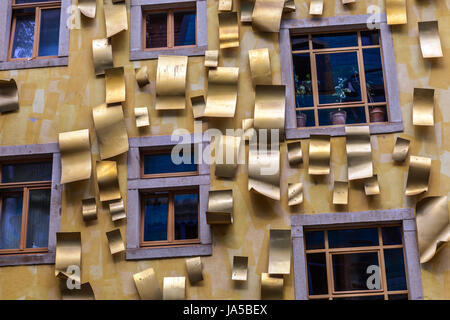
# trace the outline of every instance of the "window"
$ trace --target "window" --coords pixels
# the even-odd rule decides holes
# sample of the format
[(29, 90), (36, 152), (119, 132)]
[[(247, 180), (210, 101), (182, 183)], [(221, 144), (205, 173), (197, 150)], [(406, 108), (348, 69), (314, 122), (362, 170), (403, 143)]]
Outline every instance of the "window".
[[(141, 176), (144, 178), (149, 178), (162, 177), (175, 176), (198, 175), (198, 166), (195, 161), (194, 157), (195, 153), (192, 147), (189, 161), (184, 162), (177, 164), (173, 163), (171, 156), (172, 148), (165, 148), (152, 148), (142, 152), (141, 161)], [(184, 157), (182, 151), (180, 153), (180, 157)]]

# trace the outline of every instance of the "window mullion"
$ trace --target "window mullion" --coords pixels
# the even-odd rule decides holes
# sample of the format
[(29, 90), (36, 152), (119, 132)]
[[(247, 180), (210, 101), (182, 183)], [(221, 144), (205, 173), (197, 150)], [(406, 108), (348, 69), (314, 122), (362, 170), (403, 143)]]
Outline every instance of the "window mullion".
[(329, 251), (328, 236), (328, 231), (325, 231), (324, 234), (325, 253), (326, 263), (327, 283), (328, 285), (328, 294), (329, 298), (333, 296), (334, 281), (333, 277), (332, 268), (331, 256)]
[(168, 13), (167, 31), (168, 33), (168, 48), (173, 48), (174, 46), (174, 12), (172, 8)]
[(361, 35), (359, 30), (357, 34), (358, 38), (358, 59), (360, 78), (360, 83), (362, 100), (365, 106), (366, 122), (366, 123), (370, 123), (370, 119), (368, 103), (369, 103), (367, 93), (366, 81), (365, 76), (365, 72), (363, 55), (362, 44)]
[(27, 221), (29, 205), (29, 189), (28, 187), (24, 187), (23, 192), (23, 196), (22, 217), (21, 230), (20, 239), (19, 250), (25, 250), (26, 245), (26, 241)]
[(381, 285), (383, 289), (384, 293), (385, 301), (388, 297), (387, 292), (388, 292), (386, 274), (386, 270), (384, 260), (384, 252), (382, 236), (381, 227), (378, 227), (379, 246), (380, 246), (379, 252), (379, 256), (380, 262), (379, 260), (380, 267), (379, 265), (381, 280)]
[(39, 42), (40, 34), (39, 35), (41, 16), (41, 9), (40, 7), (36, 7), (35, 12), (35, 20), (34, 35), (33, 50), (32, 59), (35, 59), (38, 55), (39, 46)]
[(174, 221), (174, 196), (173, 192), (169, 192), (169, 202), (168, 229), (168, 241), (170, 242), (174, 242), (174, 228), (175, 230)]

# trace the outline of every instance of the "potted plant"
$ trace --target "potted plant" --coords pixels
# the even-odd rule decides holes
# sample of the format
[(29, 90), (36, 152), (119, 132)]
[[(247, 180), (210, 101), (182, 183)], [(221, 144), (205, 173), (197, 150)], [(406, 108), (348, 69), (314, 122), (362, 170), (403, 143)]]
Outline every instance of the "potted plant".
[(297, 112), (296, 117), (297, 123), (297, 127), (304, 127), (306, 126), (307, 118), (307, 114), (306, 114), (302, 112)]
[(386, 112), (385, 108), (377, 106), (376, 107), (370, 108), (369, 113), (370, 118), (370, 122), (385, 122), (385, 116)]
[[(307, 79), (301, 82), (297, 74), (294, 75), (295, 89), (295, 98), (296, 108), (300, 108), (309, 106), (308, 97), (311, 99), (312, 93), (312, 86), (311, 77), (308, 73), (305, 77)], [(307, 120), (307, 114), (301, 112), (297, 112), (296, 115), (297, 127), (305, 127)]]
[(330, 120), (333, 125), (345, 125), (346, 123), (346, 118), (347, 114), (346, 111), (340, 109), (340, 108), (335, 111), (331, 111), (330, 114)]

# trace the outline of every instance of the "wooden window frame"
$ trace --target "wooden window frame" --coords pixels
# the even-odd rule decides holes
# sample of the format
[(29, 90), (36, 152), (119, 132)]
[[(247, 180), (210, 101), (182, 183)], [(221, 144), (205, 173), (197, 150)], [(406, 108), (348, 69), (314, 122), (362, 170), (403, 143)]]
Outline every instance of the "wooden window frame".
[[(409, 287), (407, 263), (405, 252), (405, 242), (403, 230), (402, 231), (402, 243), (395, 245), (384, 245), (382, 238), (382, 227), (398, 227), (402, 229), (401, 223), (380, 223), (376, 224), (360, 224), (342, 225), (334, 227), (319, 227), (305, 228), (305, 232), (318, 231), (324, 232), (324, 249), (306, 249), (306, 236), (305, 239), (305, 256), (306, 268), (308, 268), (307, 263), (307, 255), (311, 253), (325, 253), (326, 263), (327, 280), (328, 294), (310, 295), (309, 286), (309, 281), (306, 281), (307, 287), (307, 297), (312, 300), (317, 299), (326, 299), (333, 300), (333, 298), (363, 297), (384, 295), (384, 300), (388, 300), (389, 295), (394, 295), (407, 294), (409, 300)], [(373, 290), (334, 291), (334, 281), (332, 265), (332, 256), (338, 254), (367, 253), (370, 252), (377, 252), (381, 278), (381, 288)], [(375, 246), (354, 247), (336, 248), (329, 248), (328, 237), (328, 231), (333, 230), (360, 229), (365, 229), (368, 228), (377, 228), (379, 245)], [(385, 266), (384, 253), (384, 249), (397, 249), (402, 248), (405, 273), (405, 282), (408, 289), (402, 290), (389, 291), (387, 287), (386, 270)]]
[[(12, 0), (11, 11), (11, 15), (12, 19), (11, 24), (11, 28), (7, 58), (8, 61), (24, 61), (44, 59), (58, 58), (58, 55), (50, 56), (39, 56), (39, 42), (40, 38), (41, 16), (41, 11), (51, 9), (61, 9), (61, 0), (50, 0), (47, 2), (37, 2), (20, 4), (16, 4), (14, 0)], [(16, 18), (17, 14), (13, 11), (21, 9), (26, 9), (29, 8), (35, 8), (35, 18), (34, 35), (32, 56), (28, 58), (12, 58), (12, 52), (15, 35), (16, 23)], [(28, 14), (18, 14), (21, 15), (30, 15)]]

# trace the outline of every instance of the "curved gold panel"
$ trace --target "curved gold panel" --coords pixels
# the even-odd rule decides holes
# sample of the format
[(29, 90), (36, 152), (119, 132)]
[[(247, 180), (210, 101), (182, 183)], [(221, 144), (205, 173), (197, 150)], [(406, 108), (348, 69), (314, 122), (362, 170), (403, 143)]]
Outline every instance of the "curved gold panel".
[(254, 6), (252, 17), (252, 27), (257, 30), (264, 32), (278, 33), (280, 29), (281, 21), (285, 0), (256, 0)]
[(136, 68), (135, 71), (136, 80), (137, 82), (139, 87), (141, 88), (145, 86), (150, 83), (148, 76), (148, 67), (146, 66), (142, 66), (144, 67)]
[(233, 6), (233, 0), (219, 0), (218, 9), (220, 11), (231, 11)]
[(86, 221), (96, 220), (97, 218), (97, 208), (96, 199), (94, 198), (91, 198), (87, 199), (83, 199), (82, 202), (82, 213), (83, 219), (86, 223)]
[(346, 5), (345, 4), (355, 3), (357, 1), (355, 0), (342, 0), (342, 4)]
[(104, 6), (104, 10), (106, 27), (107, 39), (123, 31), (128, 30), (128, 19), (126, 7), (125, 3), (121, 4), (117, 4), (105, 3)]
[[(69, 266), (77, 266), (81, 268), (81, 232), (56, 232), (56, 241), (55, 272), (55, 277), (60, 273), (67, 275), (67, 270)], [(77, 274), (74, 274), (70, 277), (74, 280), (80, 284), (81, 280)]]
[(239, 68), (229, 67), (217, 67), (219, 68), (209, 70), (208, 77), (208, 91), (206, 105), (204, 115), (206, 117), (234, 117), (237, 103), (237, 94), (238, 86)]
[(112, 47), (108, 39), (92, 39), (93, 61), (96, 75), (100, 75), (105, 74), (105, 70), (114, 68), (113, 61)]
[(241, 147), (241, 137), (237, 136), (231, 136), (221, 135), (219, 138), (218, 144), (216, 144), (215, 155), (215, 176), (223, 178), (234, 178), (238, 167), (238, 160), (240, 155)]
[(252, 17), (254, 6), (254, 0), (241, 0), (240, 3), (240, 21), (243, 23), (248, 23), (252, 22)]
[(448, 200), (447, 196), (435, 196), (433, 197), (427, 197), (419, 201), (416, 206), (416, 217), (418, 241), (420, 260), (421, 263), (425, 263), (431, 260), (436, 255), (437, 251), (450, 241), (450, 224), (449, 217)]
[(323, 13), (324, 0), (311, 0), (310, 5), (309, 15), (322, 15)]
[(386, 7), (387, 21), (388, 25), (394, 25), (405, 24), (407, 23), (407, 19), (406, 0), (386, 0)]
[(287, 143), (287, 151), (289, 166), (294, 167), (302, 163), (303, 159), (302, 158), (302, 150), (301, 143), (302, 142), (299, 141), (295, 142)]
[(210, 68), (214, 68), (218, 67), (219, 51), (220, 50), (206, 50), (205, 53), (205, 59), (204, 66)]
[(299, 205), (299, 204), (303, 203), (303, 185), (301, 182), (299, 183), (288, 184), (288, 205), (291, 206)]
[(405, 193), (408, 196), (417, 195), (424, 192), (428, 191), (429, 177), (430, 176), (431, 164), (432, 163), (431, 158), (414, 156), (410, 156), (410, 161), (408, 173), (407, 183)]
[(248, 190), (254, 190), (274, 200), (280, 200), (280, 154), (279, 145), (274, 145), (276, 148), (271, 148), (264, 152), (259, 151), (254, 144), (250, 144), (249, 151), (248, 178)]
[(336, 205), (347, 205), (348, 203), (348, 182), (340, 181), (335, 181), (334, 183), (333, 198), (333, 204)]
[(62, 291), (61, 289), (61, 299), (64, 300), (95, 300), (95, 295), (93, 290), (89, 282), (87, 282), (80, 285), (80, 289), (68, 289), (65, 285)]
[(200, 95), (198, 96), (191, 96), (191, 102), (193, 114), (194, 119), (202, 118), (204, 114), (206, 106), (204, 95)]
[(372, 153), (370, 137), (370, 130), (369, 126), (351, 126), (353, 127), (345, 126), (346, 140), (347, 163), (348, 167), (348, 179), (353, 180), (369, 178), (373, 176), (373, 172)]
[(233, 257), (232, 276), (232, 280), (239, 281), (247, 281), (248, 273), (248, 257), (246, 256), (235, 256)]
[(409, 140), (398, 137), (397, 137), (392, 156), (394, 161), (401, 162), (403, 162), (406, 158), (409, 152), (410, 142)]
[(238, 12), (225, 12), (218, 14), (219, 24), (219, 43), (220, 49), (224, 49), (236, 47), (239, 47), (239, 33)]
[(435, 94), (435, 89), (418, 88), (414, 88), (413, 111), (413, 125), (420, 126), (434, 126), (434, 114)]
[(261, 273), (261, 300), (274, 300), (283, 299), (283, 289), (284, 281), (283, 277), (279, 276), (272, 276), (267, 273)]
[(285, 101), (286, 103), (285, 89), (285, 85), (257, 85), (255, 89), (255, 99), (254, 122), (255, 129), (278, 129), (284, 132), (285, 122)]
[(271, 275), (279, 275), (290, 274), (291, 258), (291, 230), (287, 230), (271, 229), (270, 232), (269, 262), (268, 273)]
[(133, 279), (140, 297), (143, 300), (162, 300), (162, 295), (161, 290), (153, 268), (149, 268), (133, 275)]
[(78, 0), (78, 7), (81, 13), (88, 18), (94, 19), (96, 16), (97, 4), (97, 0)]
[(419, 34), (420, 44), (423, 58), (438, 58), (443, 57), (443, 53), (440, 39), (439, 34), (438, 21), (427, 21), (425, 22), (418, 22)]
[(9, 112), (14, 111), (19, 109), (19, 101), (18, 90), (16, 82), (13, 78), (9, 80), (0, 80), (0, 113)]
[(185, 277), (164, 277), (163, 286), (163, 299), (166, 300), (185, 300), (186, 298), (185, 283)]
[(156, 81), (156, 95), (155, 110), (162, 110), (185, 109), (186, 105), (186, 99), (185, 95), (186, 89), (186, 80), (188, 60), (188, 56), (158, 56), (158, 63)]
[(198, 282), (203, 280), (202, 269), (202, 262), (200, 257), (196, 257), (192, 258), (189, 258), (185, 259), (186, 267), (188, 275), (189, 280), (191, 284)]
[(141, 127), (145, 127), (150, 125), (148, 110), (148, 108), (146, 107), (139, 107), (134, 109), (136, 125), (136, 127), (140, 128)]
[(59, 146), (61, 154), (61, 184), (62, 184), (89, 179), (91, 176), (92, 167), (91, 148), (88, 129), (59, 133)]
[(118, 155), (128, 151), (129, 147), (128, 140), (128, 135), (126, 129), (122, 107), (121, 105), (107, 106), (108, 105), (104, 104), (94, 107), (92, 111), (94, 124), (98, 141), (101, 160), (107, 159)]
[(249, 59), (249, 63), (252, 79), (254, 85), (272, 85), (272, 78), (270, 58), (269, 49), (267, 48), (263, 48), (261, 49), (248, 50)]
[(96, 164), (96, 177), (100, 195), (100, 201), (102, 202), (114, 200), (121, 199), (121, 196), (118, 182), (118, 178), (117, 165), (115, 161), (98, 161)]
[(294, 12), (296, 9), (295, 5), (295, 1), (293, 0), (286, 0), (284, 4), (283, 11), (283, 13), (287, 13)]
[(379, 195), (380, 193), (380, 188), (377, 175), (373, 175), (375, 176), (369, 178), (365, 180), (364, 185), (365, 190), (365, 194), (369, 196), (374, 195)]
[(125, 245), (122, 238), (120, 231), (120, 229), (116, 229), (105, 233), (107, 237), (111, 255), (114, 255), (123, 252), (125, 252)]
[(126, 92), (124, 72), (124, 67), (116, 67), (118, 68), (113, 68), (105, 70), (106, 88), (106, 104), (112, 104), (124, 102), (126, 99)]
[(326, 135), (310, 135), (309, 152), (309, 162), (308, 173), (311, 175), (326, 175), (330, 173), (330, 159), (331, 149), (330, 136)]
[(126, 217), (126, 213), (124, 203), (122, 197), (121, 199), (112, 201), (109, 204), (109, 208), (111, 216), (112, 221), (116, 221), (121, 219), (125, 219)]
[(209, 191), (208, 208), (206, 212), (207, 224), (233, 224), (233, 190), (217, 190), (215, 191)]
[(243, 137), (244, 141), (250, 141), (255, 137), (256, 131), (254, 128), (254, 119), (250, 118), (251, 119), (243, 119), (242, 122)]

